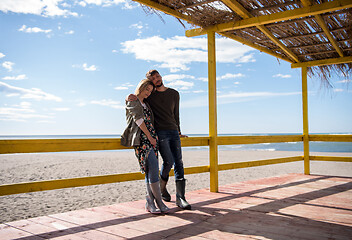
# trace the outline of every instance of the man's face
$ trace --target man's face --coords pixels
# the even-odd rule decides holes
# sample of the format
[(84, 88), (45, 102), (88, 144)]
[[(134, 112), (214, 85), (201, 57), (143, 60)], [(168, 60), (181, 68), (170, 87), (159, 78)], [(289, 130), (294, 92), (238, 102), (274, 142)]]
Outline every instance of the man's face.
[(155, 73), (152, 77), (152, 81), (155, 86), (157, 87), (161, 87), (163, 84), (161, 75), (159, 73)]

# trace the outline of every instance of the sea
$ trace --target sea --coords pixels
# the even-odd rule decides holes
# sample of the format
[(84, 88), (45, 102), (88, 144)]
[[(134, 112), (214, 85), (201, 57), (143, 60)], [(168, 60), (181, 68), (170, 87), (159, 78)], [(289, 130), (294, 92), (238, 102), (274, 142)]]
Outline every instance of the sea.
[[(241, 151), (245, 150), (256, 151), (303, 151), (303, 142), (285, 142), (283, 143), (273, 143), (251, 144), (223, 145), (218, 146), (219, 151), (226, 151), (230, 150), (232, 151), (236, 150)], [(119, 138), (121, 135), (10, 135), (0, 135), (0, 140), (30, 139), (78, 139), (101, 138)], [(343, 152), (352, 153), (352, 142), (318, 142), (310, 142), (309, 147), (311, 152)], [(236, 134), (219, 134), (219, 136), (255, 136), (278, 135), (301, 135), (302, 133), (264, 133), (256, 134), (250, 133)], [(184, 147), (182, 151), (208, 150), (208, 146), (200, 146), (198, 147)], [(313, 133), (316, 134), (327, 134), (336, 135), (334, 134), (343, 135), (352, 135), (352, 133), (345, 132), (347, 133)], [(189, 134), (188, 137), (203, 137), (208, 136), (207, 134)], [(129, 151), (127, 150), (117, 150), (120, 151)]]

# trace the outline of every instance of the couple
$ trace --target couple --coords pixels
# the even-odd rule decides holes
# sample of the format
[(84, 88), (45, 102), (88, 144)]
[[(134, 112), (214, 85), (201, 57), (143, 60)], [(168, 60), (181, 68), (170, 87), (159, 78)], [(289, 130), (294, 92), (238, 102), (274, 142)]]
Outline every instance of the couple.
[[(164, 86), (162, 78), (157, 70), (150, 70), (146, 75), (147, 79), (142, 80), (138, 85), (135, 91), (135, 95), (129, 95), (126, 101), (126, 115), (127, 127), (121, 137), (121, 144), (125, 146), (133, 146), (135, 150), (135, 154), (138, 159), (141, 171), (145, 174), (146, 187), (147, 191), (146, 200), (146, 210), (152, 213), (166, 213), (170, 209), (163, 203), (162, 199), (167, 202), (171, 201), (171, 197), (166, 188), (169, 177), (169, 172), (174, 164), (174, 169), (176, 185), (176, 205), (183, 209), (191, 209), (191, 205), (185, 200), (185, 184), (180, 137), (188, 137), (181, 134), (179, 119), (179, 93), (175, 90)], [(160, 184), (159, 180), (158, 149), (162, 157), (163, 161), (160, 174)], [(159, 209), (155, 206), (154, 199), (156, 203)]]

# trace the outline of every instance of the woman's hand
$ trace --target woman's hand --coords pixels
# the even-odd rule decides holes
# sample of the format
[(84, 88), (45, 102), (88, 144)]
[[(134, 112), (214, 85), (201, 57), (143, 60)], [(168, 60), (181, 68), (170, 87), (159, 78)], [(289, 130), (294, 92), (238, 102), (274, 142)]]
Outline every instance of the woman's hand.
[(148, 139), (155, 149), (155, 147), (157, 146), (157, 142), (156, 139), (150, 136), (149, 138), (148, 136)]

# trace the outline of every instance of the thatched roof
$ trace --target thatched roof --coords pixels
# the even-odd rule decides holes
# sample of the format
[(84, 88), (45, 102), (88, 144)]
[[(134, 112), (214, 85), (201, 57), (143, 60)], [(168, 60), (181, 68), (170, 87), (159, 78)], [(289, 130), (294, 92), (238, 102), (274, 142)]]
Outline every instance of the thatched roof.
[[(186, 21), (194, 27), (200, 27), (200, 29), (187, 31), (187, 35), (194, 36), (204, 34), (210, 30), (223, 36), (228, 37), (284, 60), (300, 66), (301, 63), (312, 62), (312, 65), (308, 65), (310, 72), (317, 74), (324, 80), (329, 79), (331, 73), (335, 71), (346, 75), (351, 73), (352, 39), (352, 0), (346, 0), (224, 0), (220, 1), (210, 0), (135, 0), (154, 9), (157, 9)], [(321, 65), (319, 60), (328, 60), (329, 65)]]

